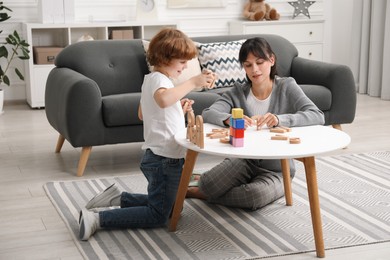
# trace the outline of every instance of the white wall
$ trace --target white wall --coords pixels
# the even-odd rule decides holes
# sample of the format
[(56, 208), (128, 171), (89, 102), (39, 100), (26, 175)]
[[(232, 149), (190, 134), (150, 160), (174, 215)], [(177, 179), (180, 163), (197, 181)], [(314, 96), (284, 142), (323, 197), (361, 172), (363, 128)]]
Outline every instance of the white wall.
[[(215, 8), (167, 9), (167, 0), (157, 0), (159, 13), (159, 19), (174, 21), (178, 24), (178, 27), (190, 36), (219, 35), (228, 34), (228, 22), (232, 20), (242, 19), (241, 14), (244, 4), (248, 0), (225, 0), (225, 7)], [(308, 9), (312, 18), (325, 18), (325, 35), (324, 60), (348, 65), (349, 59), (348, 49), (350, 45), (350, 29), (352, 17), (352, 10), (353, 0), (319, 0)], [(78, 22), (88, 22), (92, 20), (95, 22), (105, 22), (122, 20), (126, 20), (130, 22), (135, 19), (136, 9), (136, 0), (75, 0), (75, 20)], [(21, 32), (21, 23), (26, 22), (39, 22), (38, 0), (14, 0), (12, 1), (4, 1), (6, 6), (10, 7), (13, 11), (11, 21), (2, 24), (3, 33), (0, 37), (1, 42), (5, 35), (16, 29)], [(26, 99), (25, 85), (24, 82), (14, 78), (12, 87), (5, 89), (5, 100), (17, 100)], [(267, 0), (268, 3), (279, 11), (283, 19), (292, 19), (293, 9), (287, 2), (291, 0)], [(309, 19), (302, 15), (294, 19)]]

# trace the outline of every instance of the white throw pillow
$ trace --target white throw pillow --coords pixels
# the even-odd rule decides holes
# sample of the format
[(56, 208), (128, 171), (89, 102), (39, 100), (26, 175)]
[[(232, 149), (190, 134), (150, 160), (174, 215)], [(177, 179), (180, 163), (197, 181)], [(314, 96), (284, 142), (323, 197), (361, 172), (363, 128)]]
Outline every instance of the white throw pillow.
[(216, 87), (219, 88), (231, 86), (236, 82), (242, 83), (246, 82), (246, 76), (245, 72), (240, 63), (238, 59), (240, 49), (242, 45), (245, 40), (241, 40), (237, 41), (224, 42), (206, 43), (196, 43), (198, 50), (198, 57), (201, 67), (211, 70), (217, 75), (217, 79), (215, 83)]

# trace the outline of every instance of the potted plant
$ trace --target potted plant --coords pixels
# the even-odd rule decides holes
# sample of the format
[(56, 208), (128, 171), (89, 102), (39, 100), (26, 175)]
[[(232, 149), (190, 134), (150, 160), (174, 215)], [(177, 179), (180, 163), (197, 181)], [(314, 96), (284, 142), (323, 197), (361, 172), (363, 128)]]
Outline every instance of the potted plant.
[[(12, 62), (16, 59), (26, 60), (30, 58), (29, 52), (29, 44), (19, 36), (18, 32), (16, 30), (5, 38), (5, 42), (0, 42), (0, 113), (2, 113), (3, 104), (4, 100), (4, 93), (2, 87), (3, 84), (10, 86), (11, 82), (9, 77), (7, 73), (9, 73), (12, 67), (11, 66)], [(3, 5), (3, 2), (0, 2), (0, 22), (3, 22), (11, 18), (8, 13), (13, 11), (11, 9)], [(23, 75), (18, 68), (15, 67), (14, 70), (15, 74), (22, 80), (25, 80)], [(0, 30), (0, 34), (4, 31)]]

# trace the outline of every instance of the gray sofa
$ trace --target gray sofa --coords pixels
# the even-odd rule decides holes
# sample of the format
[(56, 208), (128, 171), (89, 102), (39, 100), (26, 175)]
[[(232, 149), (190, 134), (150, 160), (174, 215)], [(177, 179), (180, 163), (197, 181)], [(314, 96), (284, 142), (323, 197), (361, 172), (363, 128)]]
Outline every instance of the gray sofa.
[[(60, 152), (65, 139), (74, 147), (82, 147), (82, 150), (77, 175), (82, 176), (93, 146), (143, 141), (143, 125), (137, 116), (141, 87), (144, 75), (149, 73), (142, 41), (136, 39), (119, 41), (109, 40), (91, 41), (75, 43), (65, 48), (57, 57), (55, 61), (56, 66), (49, 74), (46, 85), (45, 99), (46, 113), (48, 121), (59, 134), (56, 152)], [(354, 119), (356, 104), (356, 94), (353, 76), (350, 69), (345, 66), (310, 60), (298, 57), (297, 49), (288, 41), (280, 36), (272, 35), (227, 35), (225, 36), (197, 37), (192, 40), (203, 43), (220, 42), (245, 39), (256, 36), (264, 37), (271, 45), (277, 57), (279, 76), (293, 76), (311, 100), (324, 112), (326, 125), (332, 125), (339, 128), (341, 124), (351, 123)], [(201, 92), (191, 92), (188, 97), (195, 100), (194, 109), (196, 114), (201, 114), (202, 110), (210, 105), (225, 91), (230, 88), (219, 88)]]

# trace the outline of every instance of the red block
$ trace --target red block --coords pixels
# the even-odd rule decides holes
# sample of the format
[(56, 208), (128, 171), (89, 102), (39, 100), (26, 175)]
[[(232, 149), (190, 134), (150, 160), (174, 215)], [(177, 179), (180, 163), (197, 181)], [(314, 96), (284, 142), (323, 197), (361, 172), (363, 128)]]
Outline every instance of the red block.
[(245, 129), (238, 129), (232, 128), (231, 131), (232, 131), (231, 135), (235, 138), (244, 138), (244, 133)]

